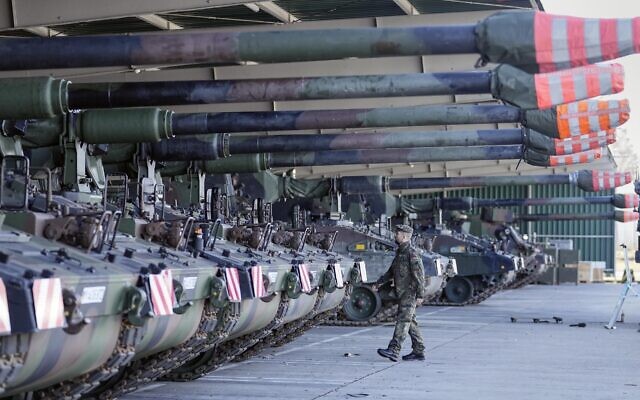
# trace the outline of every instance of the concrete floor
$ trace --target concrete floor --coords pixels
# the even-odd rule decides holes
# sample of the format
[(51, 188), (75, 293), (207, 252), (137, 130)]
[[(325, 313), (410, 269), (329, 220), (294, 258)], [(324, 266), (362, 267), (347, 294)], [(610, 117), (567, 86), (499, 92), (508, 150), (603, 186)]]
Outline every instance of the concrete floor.
[[(361, 328), (335, 327), (317, 327), (285, 347), (269, 350), (249, 361), (231, 364), (210, 375), (189, 383), (155, 383), (123, 398), (129, 400), (156, 399), (354, 399), (490, 399), (583, 400), (640, 398), (640, 298), (629, 298), (624, 308), (625, 322), (612, 331), (604, 329), (621, 289), (620, 285), (593, 284), (576, 286), (532, 286), (500, 293), (479, 305), (464, 307), (422, 307), (419, 311), (419, 319), (428, 348), (427, 362), (391, 362), (379, 357), (374, 350), (385, 347), (392, 334), (392, 326)], [(510, 323), (510, 316), (550, 318), (555, 315), (564, 319), (564, 324), (535, 324), (528, 322)], [(586, 322), (586, 328), (568, 327), (577, 322)], [(410, 351), (407, 340), (403, 354)]]

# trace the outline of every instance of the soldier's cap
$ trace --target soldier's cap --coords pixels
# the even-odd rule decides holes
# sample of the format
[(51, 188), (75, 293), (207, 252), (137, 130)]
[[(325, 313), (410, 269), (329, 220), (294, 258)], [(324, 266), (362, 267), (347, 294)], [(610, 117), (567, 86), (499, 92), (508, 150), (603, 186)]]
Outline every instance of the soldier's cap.
[(400, 224), (395, 226), (395, 230), (397, 231), (406, 233), (411, 234), (413, 233), (413, 228), (407, 225), (404, 224)]

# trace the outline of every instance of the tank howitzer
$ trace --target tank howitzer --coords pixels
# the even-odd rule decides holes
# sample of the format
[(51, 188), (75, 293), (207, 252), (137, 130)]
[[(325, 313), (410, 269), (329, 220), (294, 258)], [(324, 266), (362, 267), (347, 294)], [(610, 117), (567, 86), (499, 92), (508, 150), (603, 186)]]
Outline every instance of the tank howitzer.
[[(500, 249), (497, 243), (454, 231), (430, 224), (429, 228), (421, 232), (426, 247), (456, 261), (458, 274), (447, 282), (442, 292), (428, 304), (442, 305), (446, 304), (461, 305), (481, 302), (505, 286), (513, 284), (525, 263), (520, 254), (512, 255)], [(406, 218), (411, 215), (418, 217), (426, 215), (431, 216), (440, 210), (465, 210), (469, 207), (466, 202), (455, 199), (412, 199), (384, 194), (363, 196), (369, 214), (378, 215), (382, 213)], [(448, 220), (449, 225), (454, 225), (452, 220)]]
[(359, 272), (364, 266), (352, 258), (303, 246), (299, 246), (293, 249), (279, 246), (275, 239), (279, 232), (271, 221), (270, 204), (255, 198), (248, 213), (240, 210), (238, 215), (230, 215), (228, 211), (231, 207), (221, 205), (226, 202), (220, 194), (219, 187), (215, 190), (212, 194), (210, 215), (220, 215), (219, 210), (223, 210), (222, 217), (226, 220), (244, 220), (244, 223), (233, 225), (223, 223), (218, 226), (222, 229), (222, 242), (234, 242), (246, 248), (245, 252), (252, 254), (266, 253), (271, 264), (281, 259), (287, 260), (294, 269), (305, 270), (309, 275), (305, 280), (300, 276), (299, 282), (286, 275), (285, 288), (282, 297), (288, 306), (278, 308), (278, 313), (268, 327), (256, 332), (249, 331), (242, 337), (232, 333), (230, 341), (217, 348), (204, 352), (186, 364), (175, 370), (169, 375), (169, 380), (191, 380), (213, 370), (229, 357), (229, 353), (236, 353), (235, 358), (244, 359), (269, 346), (278, 346), (290, 341), (307, 330), (327, 319), (343, 302), (352, 285), (360, 279)]
[[(389, 288), (379, 288), (372, 283), (386, 272), (395, 256), (396, 243), (389, 237), (389, 231), (376, 232), (374, 228), (366, 226), (357, 226), (347, 221), (324, 220), (315, 224), (314, 228), (317, 233), (316, 240), (323, 237), (322, 233), (335, 236), (333, 247), (336, 252), (353, 256), (363, 259), (366, 263), (367, 273), (367, 281), (355, 286), (348, 301), (332, 324), (345, 325), (368, 325), (385, 321), (396, 314), (396, 306)], [(424, 291), (426, 301), (438, 297), (448, 280), (457, 274), (456, 261), (419, 246), (417, 248), (421, 255), (426, 279)]]
[[(389, 298), (382, 298), (370, 282), (375, 281), (387, 270), (395, 254), (396, 245), (387, 229), (376, 229), (363, 225), (355, 225), (349, 221), (339, 218), (341, 212), (339, 208), (335, 214), (337, 218), (325, 218), (308, 225), (312, 231), (305, 237), (308, 243), (326, 250), (332, 249), (339, 254), (347, 255), (365, 261), (367, 281), (355, 286), (351, 296), (341, 312), (338, 319), (331, 322), (339, 324), (370, 324), (384, 320), (393, 313)], [(340, 195), (345, 192), (355, 192), (366, 187), (367, 178), (362, 182), (346, 179), (337, 186), (338, 181), (320, 180), (308, 181), (283, 178), (267, 173), (249, 175), (239, 175), (237, 184), (241, 194), (250, 198), (264, 196), (273, 202), (273, 214), (282, 220), (291, 220), (293, 225), (306, 225), (306, 219), (301, 211), (304, 205), (294, 202), (293, 206), (287, 202), (275, 201), (290, 196), (282, 196), (283, 191), (271, 192), (273, 188), (289, 186), (296, 191), (296, 197), (308, 199), (330, 196), (333, 204), (339, 207)], [(455, 274), (455, 262), (422, 248), (423, 263), (427, 280), (425, 291), (427, 298), (436, 297), (442, 289), (447, 279)]]
[[(230, 225), (222, 222), (208, 232), (221, 231), (220, 238), (213, 240), (213, 248), (201, 254), (210, 260), (216, 260), (215, 256), (210, 254), (212, 250), (222, 248), (222, 254), (246, 254), (253, 266), (256, 261), (270, 276), (275, 269), (282, 283), (278, 286), (280, 291), (270, 305), (265, 305), (262, 301), (248, 309), (240, 308), (240, 319), (228, 336), (218, 345), (194, 355), (184, 364), (174, 369), (164, 378), (179, 381), (195, 379), (238, 357), (244, 358), (254, 354), (264, 346), (281, 344), (291, 340), (297, 335), (321, 322), (341, 304), (351, 284), (358, 279), (358, 270), (354, 268), (354, 262), (343, 257), (328, 261), (301, 251), (292, 251), (273, 245), (271, 241), (273, 230), (266, 211), (268, 204), (255, 206), (250, 215), (246, 219), (249, 224)], [(220, 215), (215, 209), (231, 209), (221, 206), (219, 199), (212, 198), (207, 210), (210, 217)], [(284, 270), (273, 268), (285, 262), (286, 266)], [(337, 276), (343, 276), (342, 284), (338, 284)], [(223, 214), (226, 221), (230, 220), (232, 216)], [(198, 219), (195, 224), (203, 226)], [(212, 235), (203, 235), (203, 239)]]
[[(69, 375), (60, 375), (58, 380), (45, 382), (40, 385), (57, 384), (37, 392), (37, 396), (51, 397), (51, 391), (81, 393), (92, 390), (92, 396), (108, 399), (131, 390), (139, 384), (166, 374), (180, 365), (184, 367), (180, 372), (181, 379), (188, 375), (195, 377), (229, 360), (257, 342), (282, 322), (280, 314), (293, 321), (306, 309), (313, 309), (318, 298), (317, 294), (300, 296), (302, 305), (286, 313), (287, 308), (278, 296), (276, 302), (261, 302), (250, 290), (245, 302), (226, 301), (231, 286), (225, 286), (227, 271), (243, 269), (238, 274), (244, 276), (249, 270), (247, 263), (256, 262), (256, 258), (234, 255), (228, 250), (226, 257), (222, 249), (222, 256), (194, 259), (191, 255), (181, 253), (181, 249), (189, 237), (188, 228), (180, 220), (166, 221), (154, 221), (141, 224), (130, 218), (122, 218), (123, 225), (128, 225), (132, 232), (138, 233), (138, 227), (144, 227), (144, 232), (151, 239), (163, 238), (166, 233), (183, 232), (185, 241), (177, 242), (180, 248), (169, 251), (135, 239), (129, 236), (117, 235), (110, 242), (112, 258), (118, 260), (135, 259), (142, 255), (142, 259), (137, 262), (127, 260), (129, 268), (134, 268), (133, 276), (136, 281), (138, 270), (149, 271), (146, 260), (155, 261), (155, 265), (162, 265), (180, 280), (173, 288), (184, 290), (185, 284), (181, 283), (183, 277), (189, 282), (206, 272), (205, 278), (217, 283), (216, 295), (209, 292), (205, 283), (196, 294), (203, 297), (190, 299), (195, 290), (189, 289), (186, 295), (175, 293), (177, 305), (169, 318), (182, 323), (158, 324), (152, 320), (144, 325), (150, 334), (163, 337), (161, 341), (145, 341), (143, 335), (138, 335), (134, 354), (114, 364), (106, 371), (97, 374), (87, 370), (69, 369)], [(290, 284), (289, 293), (300, 293), (300, 280), (307, 275), (299, 274), (300, 265), (283, 264), (280, 259), (276, 264), (284, 265), (284, 271), (277, 270), (279, 282), (278, 290), (282, 293)], [(64, 210), (87, 208), (59, 196), (48, 200), (43, 212), (49, 213), (52, 205)], [(68, 233), (57, 238), (75, 238), (75, 232), (69, 229), (75, 225), (71, 223), (61, 225), (61, 229)], [(224, 356), (217, 353), (212, 356), (209, 349), (224, 341)], [(214, 297), (223, 297), (214, 306), (205, 308), (205, 302)], [(194, 360), (199, 352), (207, 353), (207, 362), (202, 363), (202, 358)], [(272, 264), (265, 260), (265, 268), (273, 271)], [(326, 297), (318, 306), (326, 306), (330, 296)], [(253, 276), (243, 285), (251, 288)], [(84, 215), (79, 215), (85, 225), (90, 225)], [(314, 285), (314, 279), (307, 277), (309, 284)], [(147, 232), (150, 225), (154, 226), (153, 232)], [(78, 193), (77, 199), (81, 199), (82, 193)], [(184, 268), (185, 264), (189, 266), (188, 272)], [(84, 366), (95, 368), (101, 365)], [(250, 315), (261, 315), (257, 319)], [(183, 276), (189, 273), (197, 276)], [(156, 272), (151, 267), (151, 275)], [(28, 387), (15, 390), (32, 389)], [(156, 268), (161, 275), (162, 269)]]
[(433, 250), (440, 254), (456, 259), (458, 274), (449, 281), (443, 291), (441, 298), (431, 303), (438, 305), (444, 304), (461, 305), (481, 302), (507, 285), (513, 282), (516, 272), (524, 266), (521, 258), (501, 252), (494, 243), (465, 234), (454, 232), (438, 226), (424, 231), (420, 234), (431, 241)]
[[(96, 212), (54, 194), (46, 203), (38, 198), (33, 199), (29, 209), (13, 207), (3, 211), (5, 242), (8, 246), (3, 246), (7, 260), (13, 259), (29, 271), (31, 277), (42, 276), (41, 284), (46, 284), (44, 298), (34, 292), (34, 298), (46, 309), (35, 312), (51, 313), (50, 317), (41, 314), (42, 329), (52, 329), (47, 335), (56, 335), (50, 339), (57, 344), (48, 350), (38, 350), (35, 342), (22, 348), (26, 355), (32, 349), (39, 352), (46, 358), (25, 359), (24, 367), (6, 387), (6, 394), (33, 392), (34, 398), (49, 398), (61, 395), (76, 396), (96, 388), (100, 383), (117, 375), (120, 369), (151, 352), (179, 345), (189, 338), (193, 324), (199, 322), (205, 301), (209, 297), (208, 286), (216, 270), (214, 264), (191, 261), (189, 270), (180, 267), (186, 258), (177, 252), (145, 244), (142, 252), (136, 252), (135, 244), (130, 241), (125, 244), (111, 235), (116, 220), (110, 219), (106, 226), (100, 223), (86, 249), (75, 248), (84, 246), (83, 241), (72, 242), (68, 245), (44, 239), (44, 230), (52, 230), (50, 223), (60, 218), (75, 221), (72, 217), (82, 217), (84, 226), (91, 226), (89, 219)], [(15, 178), (29, 175), (28, 169), (9, 168), (6, 164), (7, 160), (20, 160), (18, 156), (5, 156), (3, 172)], [(39, 363), (54, 360), (62, 369), (38, 368)], [(72, 237), (75, 229), (64, 223), (59, 228)], [(150, 343), (145, 337), (164, 334), (164, 338)], [(12, 225), (35, 236), (18, 233)], [(86, 343), (89, 348), (77, 348), (78, 341)], [(22, 187), (22, 196), (27, 197), (27, 185)], [(199, 286), (190, 286), (183, 282), (200, 282)], [(101, 221), (110, 213), (103, 211)], [(27, 256), (35, 253), (41, 254), (35, 258)], [(62, 215), (57, 217), (54, 210), (59, 210)], [(158, 324), (158, 320), (164, 320), (166, 324)], [(47, 208), (39, 209), (45, 203)]]
[[(540, 12), (520, 11), (516, 12), (499, 12), (475, 24), (451, 26), (419, 26), (407, 27), (265, 31), (255, 32), (226, 32), (166, 33), (155, 35), (118, 35), (6, 39), (2, 40), (0, 70), (9, 70), (145, 65), (202, 63), (223, 64), (251, 61), (261, 63), (307, 61), (335, 59), (438, 54), (480, 54), (482, 62), (508, 63), (529, 70), (551, 71), (613, 59), (637, 52), (632, 19), (585, 19), (547, 14)], [(612, 34), (602, 38), (588, 33), (596, 31), (601, 27)], [(14, 57), (15, 54), (27, 54), (27, 57)], [(599, 49), (616, 49), (605, 52)]]

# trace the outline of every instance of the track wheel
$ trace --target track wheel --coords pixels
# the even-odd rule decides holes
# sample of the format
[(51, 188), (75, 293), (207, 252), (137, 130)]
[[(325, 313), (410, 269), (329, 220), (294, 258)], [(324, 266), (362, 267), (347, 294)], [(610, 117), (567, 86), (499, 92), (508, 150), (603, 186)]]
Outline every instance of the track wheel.
[(355, 321), (366, 321), (376, 316), (382, 306), (382, 302), (379, 294), (368, 286), (355, 286), (348, 302), (344, 305), (343, 310), (348, 320)]
[(445, 295), (449, 302), (459, 304), (463, 303), (467, 301), (473, 296), (474, 292), (474, 287), (472, 282), (468, 278), (460, 276), (455, 276), (447, 282), (447, 284), (444, 290)]

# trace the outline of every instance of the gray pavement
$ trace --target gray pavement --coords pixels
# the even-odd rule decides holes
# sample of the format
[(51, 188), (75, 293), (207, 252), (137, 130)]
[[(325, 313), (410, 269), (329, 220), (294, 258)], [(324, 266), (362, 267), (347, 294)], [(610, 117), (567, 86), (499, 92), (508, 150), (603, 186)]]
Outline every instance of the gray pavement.
[[(233, 363), (196, 381), (184, 383), (161, 382), (152, 384), (122, 398), (128, 400), (157, 399), (355, 399), (505, 399), (584, 400), (640, 398), (640, 298), (629, 298), (624, 308), (625, 322), (612, 332), (604, 329), (621, 289), (620, 285), (593, 284), (576, 286), (531, 286), (498, 294), (479, 305), (463, 307), (421, 307), (418, 316), (428, 350), (427, 362), (391, 362), (379, 357), (374, 350), (385, 347), (392, 334), (393, 326), (358, 328), (325, 326), (316, 328), (286, 346), (265, 351), (256, 358), (240, 363)], [(510, 316), (550, 319), (554, 316), (563, 317), (564, 324), (520, 322), (510, 323)], [(568, 327), (579, 321), (587, 324), (586, 328)], [(408, 339), (403, 354), (411, 351)]]

